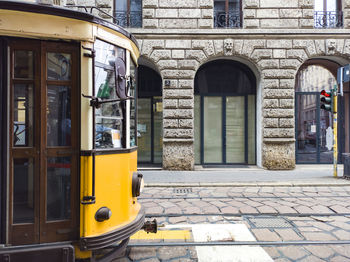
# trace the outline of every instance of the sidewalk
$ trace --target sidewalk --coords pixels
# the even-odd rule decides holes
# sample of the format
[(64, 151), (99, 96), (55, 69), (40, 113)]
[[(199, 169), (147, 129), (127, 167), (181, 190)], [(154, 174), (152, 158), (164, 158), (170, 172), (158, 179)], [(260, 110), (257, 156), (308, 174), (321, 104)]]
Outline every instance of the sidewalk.
[(333, 165), (298, 165), (294, 170), (271, 171), (263, 169), (256, 166), (251, 166), (235, 168), (204, 168), (196, 166), (195, 171), (173, 171), (145, 169), (140, 168), (139, 172), (143, 174), (145, 181), (145, 186), (150, 187), (161, 187), (174, 186), (178, 187), (215, 186), (343, 186), (350, 185), (350, 180), (343, 179), (343, 165), (338, 165), (338, 178), (333, 177)]

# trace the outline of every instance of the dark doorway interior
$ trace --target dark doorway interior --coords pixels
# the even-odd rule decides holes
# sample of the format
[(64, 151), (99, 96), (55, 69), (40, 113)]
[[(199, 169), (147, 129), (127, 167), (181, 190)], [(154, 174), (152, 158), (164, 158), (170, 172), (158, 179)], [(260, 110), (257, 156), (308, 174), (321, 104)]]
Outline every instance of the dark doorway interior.
[(198, 70), (195, 81), (195, 163), (203, 165), (211, 165), (256, 164), (256, 107), (256, 78), (252, 71), (245, 65), (241, 63), (229, 60), (217, 60), (204, 65)]
[(160, 166), (162, 163), (162, 133), (163, 129), (162, 124), (163, 119), (162, 108), (162, 80), (159, 74), (154, 70), (146, 66), (140, 65), (138, 69), (138, 135), (137, 133), (138, 141), (138, 163), (144, 166), (150, 165), (153, 166)]

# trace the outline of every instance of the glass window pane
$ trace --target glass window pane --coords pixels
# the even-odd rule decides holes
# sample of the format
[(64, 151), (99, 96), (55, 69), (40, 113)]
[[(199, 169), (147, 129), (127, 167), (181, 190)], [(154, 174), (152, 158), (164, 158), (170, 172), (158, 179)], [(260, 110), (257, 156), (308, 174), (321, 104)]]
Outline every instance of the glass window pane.
[(20, 50), (16, 50), (15, 52), (14, 50), (14, 77), (17, 78), (33, 79), (34, 68), (33, 59), (33, 51)]
[(162, 110), (162, 98), (154, 97), (154, 117), (154, 163), (162, 163), (162, 148), (163, 134), (162, 117), (163, 119)]
[(248, 95), (248, 164), (252, 165), (257, 163), (256, 162), (256, 135), (256, 128), (255, 126), (256, 122), (255, 111), (256, 113), (255, 104), (255, 95)]
[(222, 163), (223, 159), (222, 158), (222, 97), (204, 97), (204, 163)]
[(34, 93), (33, 86), (29, 84), (14, 84), (13, 119), (13, 125), (14, 139), (13, 143), (15, 147), (22, 146), (28, 147), (33, 146), (34, 140)]
[(226, 163), (245, 163), (245, 122), (244, 115), (245, 117), (244, 110), (244, 96), (239, 96), (235, 97), (226, 97)]
[(47, 98), (48, 102), (47, 113), (47, 146), (67, 146), (71, 145), (71, 86), (63, 86), (49, 85), (47, 88)]
[(14, 159), (13, 162), (13, 218), (13, 223), (34, 223), (34, 166), (33, 159)]
[(200, 124), (200, 96), (196, 95), (194, 97), (194, 139), (195, 157), (195, 164), (201, 164), (200, 161), (200, 144), (201, 146), (200, 135), (201, 131)]
[(60, 53), (47, 53), (47, 79), (50, 80), (64, 80), (66, 81), (71, 79), (71, 56), (70, 54)]
[(136, 84), (136, 67), (132, 60), (131, 62), (130, 71), (130, 76), (129, 83), (130, 87), (129, 96), (134, 97), (135, 99), (130, 100), (130, 146), (136, 146), (136, 111), (135, 106), (136, 92), (137, 89)]
[[(124, 115), (126, 105), (125, 101), (123, 102), (112, 102), (101, 104), (100, 108), (95, 109), (95, 132), (96, 130), (95, 139), (95, 144), (96, 148), (120, 148), (123, 146), (122, 141), (124, 134), (123, 135)], [(94, 48), (96, 49), (95, 78), (95, 94), (102, 99), (117, 99), (119, 98), (116, 91), (115, 74), (114, 63), (117, 57), (125, 61), (125, 50), (101, 41), (96, 41)]]
[(138, 147), (138, 160), (141, 162), (151, 162), (151, 131), (152, 127), (151, 112), (151, 98), (142, 98), (138, 99), (138, 122), (137, 127), (138, 133), (137, 131)]
[(52, 157), (47, 159), (47, 221), (69, 219), (71, 215), (71, 207), (70, 203), (71, 197), (71, 157)]

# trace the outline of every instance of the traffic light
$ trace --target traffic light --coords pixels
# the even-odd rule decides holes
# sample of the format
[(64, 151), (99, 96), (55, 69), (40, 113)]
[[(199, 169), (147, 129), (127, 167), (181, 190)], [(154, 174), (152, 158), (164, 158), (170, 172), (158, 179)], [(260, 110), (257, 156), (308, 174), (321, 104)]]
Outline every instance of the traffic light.
[(321, 104), (320, 108), (330, 112), (332, 112), (333, 96), (332, 91), (328, 91), (322, 90), (320, 94), (321, 94)]

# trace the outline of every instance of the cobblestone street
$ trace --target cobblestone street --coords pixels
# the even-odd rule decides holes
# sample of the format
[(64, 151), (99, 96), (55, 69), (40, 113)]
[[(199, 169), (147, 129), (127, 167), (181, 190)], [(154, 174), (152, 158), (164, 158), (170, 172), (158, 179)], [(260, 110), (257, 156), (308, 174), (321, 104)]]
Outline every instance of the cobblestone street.
[[(273, 241), (270, 246), (265, 244), (261, 246), (272, 259), (257, 261), (350, 261), (350, 244), (344, 242), (350, 240), (350, 186), (344, 186), (272, 187), (267, 186), (237, 187), (150, 187), (146, 188), (139, 200), (146, 209), (148, 219), (154, 218), (166, 228), (172, 225), (187, 226), (203, 224), (220, 225), (244, 224), (258, 242)], [(198, 256), (198, 247), (192, 246), (160, 247), (136, 247), (137, 243), (154, 242), (180, 242), (184, 240), (131, 240), (127, 256), (116, 261), (202, 261)], [(212, 261), (228, 261), (216, 256)], [(237, 253), (243, 246), (235, 246)], [(290, 243), (295, 240), (295, 244)]]

